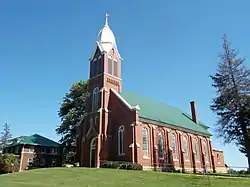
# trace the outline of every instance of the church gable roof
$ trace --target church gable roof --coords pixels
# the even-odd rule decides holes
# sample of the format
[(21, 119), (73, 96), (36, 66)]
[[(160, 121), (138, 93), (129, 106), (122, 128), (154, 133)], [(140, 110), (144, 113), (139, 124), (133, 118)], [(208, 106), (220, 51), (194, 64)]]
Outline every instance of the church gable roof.
[(139, 117), (157, 122), (161, 124), (167, 124), (174, 127), (188, 130), (198, 134), (206, 135), (207, 136), (211, 136), (211, 135), (207, 130), (208, 127), (201, 122), (199, 120), (198, 124), (194, 123), (190, 115), (187, 113), (179, 109), (157, 101), (150, 99), (138, 96), (136, 94), (130, 93), (122, 93), (121, 96), (132, 106), (139, 105), (140, 109), (139, 113)]

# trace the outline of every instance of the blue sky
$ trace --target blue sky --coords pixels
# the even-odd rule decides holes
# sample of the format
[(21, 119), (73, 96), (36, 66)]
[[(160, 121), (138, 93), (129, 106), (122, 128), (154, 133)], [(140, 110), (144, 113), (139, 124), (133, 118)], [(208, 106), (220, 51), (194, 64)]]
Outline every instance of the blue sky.
[[(26, 135), (37, 133), (56, 140), (60, 138), (54, 130), (60, 121), (57, 115), (60, 105), (61, 99), (75, 81), (88, 79), (89, 64), (88, 60), (94, 49), (97, 34), (104, 24), (104, 15), (107, 11), (110, 15), (109, 23), (116, 36), (119, 50), (124, 60), (122, 66), (123, 90), (136, 93), (143, 96), (150, 97), (190, 112), (189, 101), (195, 100), (197, 104), (198, 118), (210, 126), (211, 133), (217, 117), (210, 111), (209, 106), (215, 94), (209, 75), (214, 73), (217, 67), (218, 54), (221, 50), (222, 36), (225, 32), (235, 48), (240, 50), (240, 55), (249, 59), (249, 51), (250, 45), (248, 41), (250, 30), (248, 22), (250, 1), (246, 0), (236, 1), (217, 0), (203, 1), (193, 0), (185, 1), (181, 0), (129, 1), (105, 0), (88, 1), (78, 0), (71, 1), (61, 0), (46, 0), (42, 1), (26, 0), (0, 1), (0, 96), (1, 100), (0, 109), (0, 124), (6, 122), (10, 123), (13, 136)], [(221, 140), (212, 137), (214, 148), (224, 150), (225, 160), (229, 165), (238, 166), (247, 166), (246, 158), (239, 152), (235, 146), (222, 144)]]

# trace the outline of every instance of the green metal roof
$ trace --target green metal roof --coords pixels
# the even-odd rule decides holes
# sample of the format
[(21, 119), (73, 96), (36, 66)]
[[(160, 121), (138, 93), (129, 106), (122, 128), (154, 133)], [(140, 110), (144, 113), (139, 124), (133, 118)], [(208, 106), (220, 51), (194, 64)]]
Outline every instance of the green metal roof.
[(190, 131), (195, 132), (198, 134), (206, 135), (207, 136), (211, 136), (211, 135), (207, 130), (208, 127), (201, 122), (199, 120), (198, 124), (194, 123), (192, 120), (191, 116), (187, 113), (177, 108), (169, 106), (169, 105), (150, 99), (138, 96), (132, 93), (122, 93), (121, 96), (132, 106), (139, 105), (140, 109), (139, 113), (139, 117), (151, 120), (158, 122), (162, 124), (169, 125), (177, 128), (186, 129)]
[(59, 147), (62, 145), (54, 141), (44, 137), (38, 134), (34, 134), (30, 136), (22, 136), (11, 139), (8, 143), (7, 147), (18, 145), (24, 145), (22, 144), (33, 145), (43, 146), (54, 147)]

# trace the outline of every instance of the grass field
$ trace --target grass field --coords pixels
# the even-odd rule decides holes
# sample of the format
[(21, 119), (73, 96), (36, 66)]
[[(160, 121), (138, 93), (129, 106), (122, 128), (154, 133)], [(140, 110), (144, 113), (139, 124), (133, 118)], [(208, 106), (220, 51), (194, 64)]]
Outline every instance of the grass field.
[(0, 175), (0, 186), (3, 187), (124, 187), (161, 187), (191, 187), (196, 186), (229, 187), (239, 187), (250, 186), (250, 178), (237, 178), (206, 176), (200, 176), (189, 174), (180, 174), (159, 172), (133, 171), (120, 170), (110, 169), (99, 169), (77, 168), (51, 168), (49, 169), (37, 169), (19, 173), (12, 174)]

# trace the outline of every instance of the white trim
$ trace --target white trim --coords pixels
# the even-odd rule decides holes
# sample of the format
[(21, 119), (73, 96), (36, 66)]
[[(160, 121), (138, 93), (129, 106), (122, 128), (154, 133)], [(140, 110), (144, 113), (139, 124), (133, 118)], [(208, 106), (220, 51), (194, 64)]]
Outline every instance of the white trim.
[(92, 53), (91, 57), (89, 59), (91, 62), (93, 59), (97, 48), (99, 48), (100, 52), (103, 53), (103, 49), (99, 43), (100, 42), (96, 41), (96, 44), (93, 52)]
[[(106, 72), (103, 73), (103, 74), (111, 77), (117, 79), (121, 81), (122, 79), (119, 77), (113, 75)], [(99, 75), (101, 75), (100, 73)]]
[[(134, 146), (134, 143), (132, 143), (128, 146), (131, 148), (135, 147)], [(136, 143), (136, 148), (140, 148), (140, 144), (138, 143)]]
[(140, 110), (140, 109), (139, 105), (131, 106), (120, 94), (116, 92), (117, 91), (112, 88), (110, 88), (111, 91), (125, 104), (129, 109), (133, 111), (134, 110), (138, 110), (136, 111)]
[(147, 156), (143, 156), (143, 159), (149, 159), (151, 158)]
[(140, 109), (139, 105), (135, 105), (134, 107), (133, 105), (131, 110), (135, 110), (139, 111)]
[(109, 89), (123, 102), (131, 111), (132, 107), (120, 94), (119, 94), (112, 88)]

